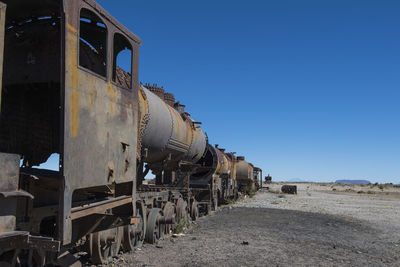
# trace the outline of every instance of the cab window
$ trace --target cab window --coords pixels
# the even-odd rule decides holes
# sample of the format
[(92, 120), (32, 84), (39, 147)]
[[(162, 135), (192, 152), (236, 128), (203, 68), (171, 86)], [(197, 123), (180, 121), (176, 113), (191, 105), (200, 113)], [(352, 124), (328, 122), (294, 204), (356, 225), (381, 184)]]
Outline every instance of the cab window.
[(103, 21), (94, 13), (86, 9), (82, 9), (80, 16), (80, 36), (79, 65), (91, 71), (104, 77), (106, 77), (107, 69), (107, 28)]
[(132, 47), (130, 43), (122, 34), (116, 33), (114, 36), (114, 49), (113, 53), (114, 57), (113, 72), (113, 81), (123, 88), (128, 89), (132, 88)]

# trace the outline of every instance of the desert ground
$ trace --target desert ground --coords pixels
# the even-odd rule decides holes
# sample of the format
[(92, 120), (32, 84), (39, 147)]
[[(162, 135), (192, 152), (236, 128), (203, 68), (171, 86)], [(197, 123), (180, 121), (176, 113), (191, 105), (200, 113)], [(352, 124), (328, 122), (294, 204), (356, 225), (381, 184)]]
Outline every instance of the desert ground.
[(400, 189), (389, 185), (384, 186), (299, 183), (290, 183), (298, 186), (298, 195), (286, 195), (280, 193), (281, 182), (267, 185), (252, 198), (247, 197), (234, 204), (222, 207), (214, 215), (200, 218), (186, 234), (178, 238), (170, 237), (159, 241), (158, 245), (145, 245), (130, 254), (123, 254), (109, 262), (108, 266), (311, 266), (400, 266)]

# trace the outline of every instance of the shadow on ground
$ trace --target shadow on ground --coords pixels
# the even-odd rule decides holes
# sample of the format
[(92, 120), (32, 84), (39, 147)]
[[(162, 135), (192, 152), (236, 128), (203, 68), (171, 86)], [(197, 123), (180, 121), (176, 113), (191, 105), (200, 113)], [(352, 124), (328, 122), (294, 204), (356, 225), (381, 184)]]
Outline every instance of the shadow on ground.
[(293, 266), (297, 265), (304, 266), (400, 266), (400, 240), (388, 238), (384, 231), (375, 229), (364, 222), (341, 217), (298, 211), (275, 209), (249, 208), (226, 208), (212, 216), (200, 219), (194, 227), (193, 232), (181, 238), (170, 238), (160, 241), (157, 247), (146, 245), (139, 250), (129, 255), (123, 255), (121, 259), (114, 262), (114, 266)]

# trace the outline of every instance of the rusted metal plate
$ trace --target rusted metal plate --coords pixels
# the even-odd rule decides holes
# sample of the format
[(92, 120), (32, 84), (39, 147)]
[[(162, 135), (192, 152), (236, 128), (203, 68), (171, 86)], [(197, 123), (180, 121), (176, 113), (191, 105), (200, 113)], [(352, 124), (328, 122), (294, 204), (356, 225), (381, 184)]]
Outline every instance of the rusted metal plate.
[(91, 215), (84, 217), (78, 219), (73, 221), (73, 225), (78, 227), (73, 227), (73, 241), (77, 241), (81, 238), (88, 235), (88, 234), (97, 232), (109, 229), (111, 229), (131, 224), (131, 217), (121, 217), (113, 215), (105, 214), (91, 214)]
[(14, 191), (0, 192), (0, 199), (9, 198), (18, 198), (22, 197), (27, 198), (34, 199), (34, 196), (31, 194), (23, 190), (18, 190)]
[[(77, 189), (105, 185), (129, 183), (135, 193), (136, 181), (136, 167), (138, 132), (138, 81), (139, 46), (141, 42), (139, 38), (130, 32), (120, 24), (94, 1), (70, 0), (72, 1), (64, 1), (65, 23), (65, 80), (64, 119), (63, 134), (64, 138), (63, 155), (64, 194), (61, 198), (60, 208), (62, 215), (60, 219), (60, 237), (64, 244), (70, 243), (72, 230), (71, 205), (73, 191)], [(85, 69), (79, 65), (79, 54), (80, 50), (79, 35), (79, 17), (82, 7), (92, 12), (101, 19), (107, 30), (107, 39), (108, 47), (112, 47), (114, 35), (118, 33), (128, 38), (133, 50), (132, 88), (129, 90), (120, 88), (112, 81), (113, 49), (107, 49), (106, 77), (103, 77)]]
[(29, 232), (23, 231), (13, 231), (8, 233), (0, 234), (0, 248), (15, 249), (13, 248), (22, 249), (40, 249), (51, 252), (56, 252), (60, 251), (60, 241), (55, 241), (51, 238), (38, 236), (30, 236)]
[(60, 242), (58, 241), (53, 240), (52, 238), (37, 236), (29, 236), (29, 241), (28, 239), (29, 247), (32, 248), (37, 248), (41, 249), (45, 251), (52, 252), (56, 252), (60, 251)]
[(0, 248), (18, 248), (22, 249), (28, 247), (29, 234), (28, 232), (20, 231), (12, 231), (2, 234), (0, 234)]
[(0, 2), (0, 115), (1, 113), (1, 105), (2, 89), (2, 85), (3, 67), (3, 60), (4, 44), (5, 24), (6, 10), (6, 6), (4, 3)]

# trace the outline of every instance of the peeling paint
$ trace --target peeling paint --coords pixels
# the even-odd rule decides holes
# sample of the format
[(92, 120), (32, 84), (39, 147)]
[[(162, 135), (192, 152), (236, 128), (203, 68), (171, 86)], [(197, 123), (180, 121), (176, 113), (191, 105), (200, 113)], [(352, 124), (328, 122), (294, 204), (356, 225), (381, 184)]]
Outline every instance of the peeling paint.
[(79, 82), (78, 61), (78, 57), (77, 44), (78, 40), (77, 33), (78, 33), (77, 29), (72, 26), (72, 25), (68, 24), (67, 43), (67, 44), (69, 51), (69, 64), (67, 64), (67, 68), (71, 73), (71, 86), (74, 90), (75, 89), (79, 88)]
[(72, 92), (71, 97), (71, 136), (74, 137), (78, 136), (79, 132), (79, 92), (80, 91), (76, 90)]

